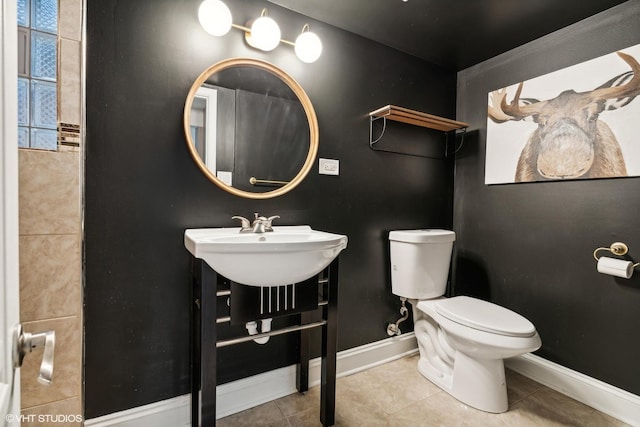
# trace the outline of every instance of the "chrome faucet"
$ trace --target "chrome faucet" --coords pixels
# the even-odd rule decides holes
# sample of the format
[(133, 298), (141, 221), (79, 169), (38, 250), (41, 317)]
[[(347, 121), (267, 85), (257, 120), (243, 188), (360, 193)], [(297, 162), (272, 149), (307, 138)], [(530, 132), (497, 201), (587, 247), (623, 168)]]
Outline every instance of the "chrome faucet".
[(273, 230), (272, 225), (272, 221), (280, 217), (276, 215), (276, 216), (267, 217), (261, 216), (257, 213), (255, 213), (255, 218), (252, 224), (252, 233), (259, 233), (272, 232)]
[(237, 219), (241, 221), (241, 226), (240, 233), (246, 233), (250, 232), (255, 233), (273, 232), (272, 221), (281, 217), (277, 215), (269, 217), (260, 216), (259, 213), (254, 213), (255, 219), (250, 223), (248, 219), (240, 216), (233, 216), (232, 219)]
[(241, 221), (241, 226), (240, 233), (244, 233), (253, 232), (251, 224), (249, 220), (241, 216), (232, 216), (232, 219), (237, 219)]

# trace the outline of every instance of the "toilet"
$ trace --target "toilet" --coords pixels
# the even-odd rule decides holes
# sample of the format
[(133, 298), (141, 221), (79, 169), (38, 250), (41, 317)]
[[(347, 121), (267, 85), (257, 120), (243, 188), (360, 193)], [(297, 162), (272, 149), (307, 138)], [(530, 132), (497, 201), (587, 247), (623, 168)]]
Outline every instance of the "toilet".
[(444, 297), (455, 233), (449, 230), (425, 229), (421, 230), (399, 230), (389, 232), (392, 291), (397, 296), (408, 299), (413, 308), (414, 329), (419, 349), (418, 371), (425, 377), (463, 403), (486, 412), (499, 413), (509, 410), (503, 359), (520, 355), (540, 348), (541, 340), (533, 324), (521, 315), (498, 305), (467, 296)]

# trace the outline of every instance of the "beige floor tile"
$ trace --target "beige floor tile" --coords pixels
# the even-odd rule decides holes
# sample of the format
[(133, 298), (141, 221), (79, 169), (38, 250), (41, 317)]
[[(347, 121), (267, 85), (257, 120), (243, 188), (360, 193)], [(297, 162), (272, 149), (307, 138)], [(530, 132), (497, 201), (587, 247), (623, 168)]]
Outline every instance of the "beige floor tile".
[(319, 409), (308, 409), (304, 411), (288, 417), (287, 419), (291, 427), (322, 427), (319, 417)]
[(403, 380), (410, 376), (415, 376), (419, 374), (417, 367), (419, 357), (416, 355), (406, 357), (366, 370), (359, 374), (360, 375), (370, 377), (383, 382)]
[[(374, 427), (390, 427), (394, 425), (393, 422), (388, 415), (382, 412), (371, 411), (370, 408), (358, 403), (358, 404), (346, 406), (337, 404), (335, 418), (335, 427), (361, 426)], [(295, 427), (322, 427), (319, 416), (319, 409), (310, 409), (287, 418), (290, 426)]]
[(438, 387), (420, 375), (416, 368), (417, 358), (402, 359), (389, 364), (382, 365), (355, 375), (343, 378), (338, 381), (338, 389), (358, 395), (361, 402), (379, 408), (387, 414), (391, 414), (440, 391)]
[(305, 412), (316, 410), (319, 415), (320, 395), (320, 387), (318, 386), (309, 389), (305, 394), (295, 393), (279, 399), (275, 401), (275, 403), (281, 411), (285, 417), (287, 417)]
[(504, 414), (505, 419), (512, 425), (516, 425), (525, 427), (530, 426), (571, 426), (582, 427), (586, 426), (594, 412), (594, 409), (585, 405), (549, 388), (543, 387), (527, 398), (513, 405), (508, 412)]
[[(440, 427), (538, 427), (569, 426), (592, 427), (626, 427), (627, 425), (594, 409), (512, 371), (506, 371), (510, 408), (508, 412), (501, 414), (490, 414), (470, 407), (460, 402), (419, 375), (416, 368), (417, 360), (416, 356), (404, 358), (354, 375), (338, 379), (336, 394), (336, 426), (341, 427)], [(305, 395), (295, 394), (221, 420), (220, 426), (258, 426), (313, 427), (321, 426), (319, 418), (319, 387), (313, 387)]]
[(350, 395), (341, 397), (340, 395), (337, 395), (336, 408), (336, 421), (335, 425), (339, 427), (357, 426), (378, 427), (387, 427), (393, 425), (389, 416), (380, 408), (362, 401), (359, 396)]
[(531, 395), (542, 387), (540, 384), (516, 372), (507, 369), (505, 370), (507, 386), (509, 406), (513, 406), (514, 404)]
[(484, 427), (504, 427), (508, 426), (502, 420), (501, 414), (490, 414), (470, 407), (460, 402), (445, 392), (440, 392), (393, 414), (394, 426), (403, 427), (409, 427), (462, 426), (469, 427), (473, 426)]
[(632, 427), (632, 426), (603, 413), (598, 411), (594, 411), (590, 416), (585, 426), (590, 427)]
[(289, 424), (278, 407), (273, 401), (265, 404), (249, 409), (222, 419), (217, 421), (216, 425), (220, 427), (289, 427)]

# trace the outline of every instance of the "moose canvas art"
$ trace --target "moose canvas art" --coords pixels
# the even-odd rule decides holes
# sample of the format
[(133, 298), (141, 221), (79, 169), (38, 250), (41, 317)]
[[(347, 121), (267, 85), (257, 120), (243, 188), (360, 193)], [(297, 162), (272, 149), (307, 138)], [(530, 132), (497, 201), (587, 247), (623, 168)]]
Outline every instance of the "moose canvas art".
[(640, 176), (640, 98), (640, 59), (640, 44), (565, 69), (490, 92), (488, 96), (487, 146), (485, 184)]

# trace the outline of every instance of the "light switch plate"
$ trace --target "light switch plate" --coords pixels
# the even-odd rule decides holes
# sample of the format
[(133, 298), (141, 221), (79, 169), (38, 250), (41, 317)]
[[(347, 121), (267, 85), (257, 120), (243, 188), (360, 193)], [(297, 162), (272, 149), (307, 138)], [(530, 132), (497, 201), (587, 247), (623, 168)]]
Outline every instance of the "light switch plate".
[(339, 175), (339, 160), (333, 159), (329, 159), (319, 158), (319, 173), (327, 175)]
[(216, 177), (219, 179), (225, 184), (229, 186), (233, 186), (232, 180), (232, 176), (233, 176), (232, 172), (228, 171), (217, 171)]

